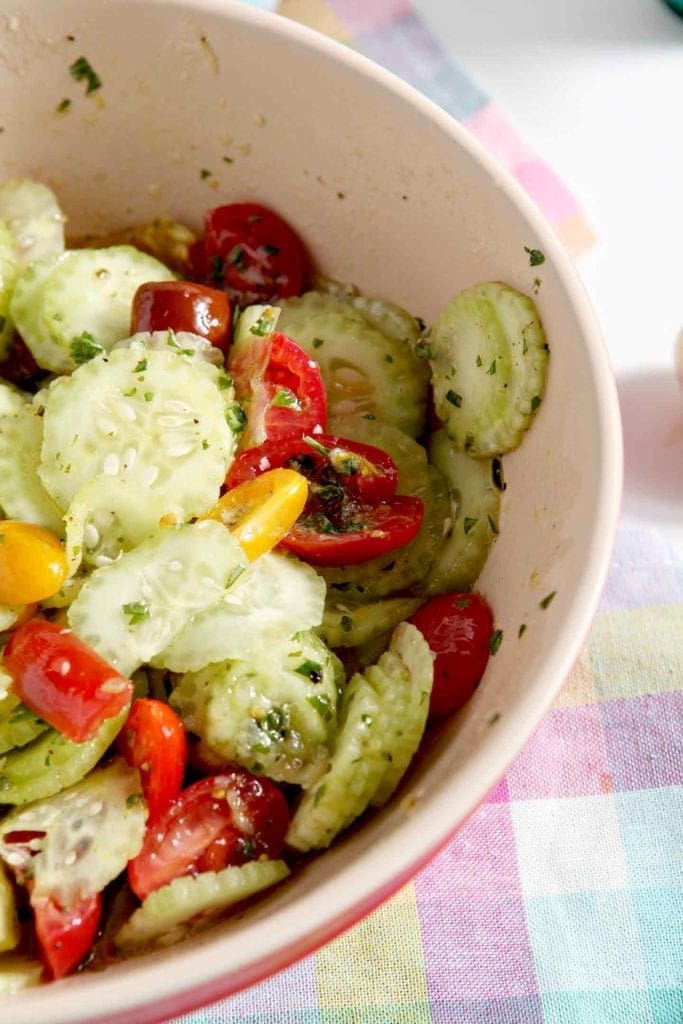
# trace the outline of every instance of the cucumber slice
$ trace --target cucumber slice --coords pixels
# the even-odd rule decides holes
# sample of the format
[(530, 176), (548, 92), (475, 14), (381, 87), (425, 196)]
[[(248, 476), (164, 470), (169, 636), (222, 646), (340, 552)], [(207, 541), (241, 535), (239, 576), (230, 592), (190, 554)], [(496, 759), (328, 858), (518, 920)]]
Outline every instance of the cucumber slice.
[(208, 666), (201, 671), (184, 675), (169, 699), (188, 731), (200, 736), (212, 763), (218, 758), (223, 763), (235, 762), (256, 774), (308, 788), (323, 774), (328, 765), (330, 740), (336, 728), (339, 667), (338, 660), (314, 633), (302, 633), (275, 648), (264, 644), (258, 658), (225, 662)]
[(0, 959), (0, 995), (13, 995), (25, 988), (38, 985), (41, 979), (43, 968), (39, 962), (29, 960), (21, 956), (2, 955)]
[(35, 524), (51, 531), (60, 537), (64, 534), (64, 526), (57, 508), (47, 493), (38, 475), (38, 468), (43, 437), (43, 421), (38, 407), (24, 398), (20, 398), (9, 388), (0, 386), (0, 508), (5, 517)]
[(11, 629), (16, 623), (25, 610), (25, 606), (10, 606), (0, 605), (0, 632)]
[(137, 288), (145, 282), (175, 280), (175, 275), (160, 262), (127, 245), (102, 250), (86, 249), (68, 251), (56, 259), (36, 264), (17, 280), (10, 311), (18, 329), (40, 367), (59, 373), (69, 372), (97, 352), (110, 349), (129, 333), (131, 304)]
[(451, 496), (451, 516), (444, 542), (426, 578), (425, 592), (431, 595), (469, 589), (481, 573), (490, 549), (497, 537), (499, 528), (501, 493), (495, 482), (494, 471), (499, 460), (475, 459), (458, 451), (445, 430), (441, 430), (430, 437), (428, 449), (431, 460), (447, 479)]
[(281, 300), (279, 304), (282, 311), (278, 324), (278, 329), (291, 337), (318, 361), (327, 391), (329, 416), (369, 416), (394, 426), (413, 436), (418, 436), (423, 429), (427, 395), (428, 373), (423, 361), (417, 358), (411, 346), (382, 330), (359, 310), (338, 298), (317, 292), (308, 292), (302, 296)]
[(124, 709), (120, 714), (104, 721), (96, 735), (88, 741), (78, 744), (68, 740), (55, 729), (49, 729), (28, 745), (12, 751), (2, 758), (0, 770), (0, 804), (24, 804), (54, 796), (63, 789), (77, 783), (94, 767), (117, 736), (127, 717), (128, 709)]
[(419, 743), (426, 721), (433, 674), (431, 652), (418, 630), (408, 623), (401, 623), (394, 632), (389, 649), (375, 666), (353, 676), (342, 698), (341, 725), (335, 744), (328, 772), (303, 797), (291, 821), (286, 840), (289, 845), (300, 851), (327, 847), (337, 834), (363, 813), (371, 802), (378, 805), (389, 797), (405, 771)]
[(432, 327), (428, 345), (431, 366), (435, 409), (459, 449), (477, 457), (494, 456), (517, 449), (543, 397), (548, 365), (548, 344), (534, 303), (531, 298), (502, 283), (484, 282), (462, 292), (449, 302)]
[(106, 660), (126, 676), (161, 652), (194, 616), (215, 602), (245, 568), (247, 561), (240, 545), (226, 528), (218, 523), (207, 520), (191, 525), (163, 530), (131, 551), (123, 553), (117, 561), (94, 571), (68, 610), (68, 622), (75, 632)]
[(259, 658), (263, 653), (286, 642), (294, 633), (319, 626), (322, 620), (326, 589), (324, 581), (313, 568), (296, 559), (271, 552), (251, 563), (226, 594), (209, 608), (193, 617), (167, 648), (152, 661), (154, 665), (175, 672), (185, 672), (197, 670), (207, 665), (228, 660)]
[(0, 362), (5, 358), (12, 339), (13, 327), (9, 309), (11, 297), (18, 274), (17, 263), (12, 235), (6, 223), (0, 220)]
[(161, 351), (149, 351), (139, 344), (92, 359), (70, 376), (52, 382), (45, 397), (44, 430), (40, 476), (47, 491), (61, 508), (67, 509), (80, 489), (89, 481), (101, 474), (137, 484), (148, 492), (147, 506), (156, 505), (158, 520), (169, 516), (180, 522), (207, 511), (216, 503), (236, 442), (226, 421), (220, 381), (230, 381), (217, 367), (171, 348)]
[[(6, 952), (15, 948), (19, 944), (20, 934), (14, 890), (2, 864), (0, 864), (0, 952)], [(2, 958), (0, 958), (0, 973), (1, 971)], [(2, 990), (0, 982), (0, 991)]]
[(381, 780), (371, 800), (371, 806), (380, 807), (386, 803), (400, 782), (420, 744), (426, 725), (429, 708), (429, 700), (433, 683), (433, 656), (421, 633), (413, 625), (403, 622), (396, 627), (387, 654), (381, 656), (376, 666), (366, 669), (366, 677), (375, 688), (387, 713), (384, 720), (383, 755), (387, 763)]
[(110, 232), (106, 235), (96, 236), (91, 235), (69, 241), (69, 248), (96, 248), (100, 249), (115, 246), (131, 246), (153, 257), (179, 273), (182, 278), (186, 278), (190, 270), (190, 248), (197, 239), (196, 235), (190, 228), (169, 218), (156, 218), (149, 222)]
[(18, 269), (22, 271), (32, 262), (61, 254), (64, 250), (64, 216), (52, 191), (46, 186), (30, 179), (14, 178), (0, 182), (0, 219), (6, 223), (12, 236)]
[(30, 709), (24, 705), (14, 693), (10, 692), (0, 701), (0, 755), (16, 748), (22, 747), (31, 742), (48, 729), (48, 725)]
[(377, 328), (386, 335), (408, 345), (412, 348), (417, 344), (424, 330), (424, 323), (400, 307), (386, 300), (364, 296), (354, 285), (341, 283), (329, 278), (318, 276), (314, 279), (315, 290), (334, 296), (361, 313), (370, 325)]
[(381, 448), (391, 455), (399, 470), (398, 494), (413, 494), (424, 501), (424, 519), (417, 537), (406, 547), (361, 564), (320, 570), (328, 584), (331, 604), (338, 599), (345, 604), (367, 603), (393, 594), (418, 588), (436, 556), (444, 534), (445, 524), (451, 512), (447, 484), (440, 472), (428, 465), (425, 449), (406, 434), (386, 424), (369, 422), (359, 417), (334, 418), (328, 425), (329, 430), (344, 437)]
[(66, 580), (60, 589), (50, 597), (40, 602), (41, 607), (48, 609), (67, 609), (75, 599), (86, 580), (86, 576), (73, 576)]
[[(165, 331), (141, 332), (118, 341), (113, 347), (112, 351), (122, 348), (126, 349), (140, 347), (149, 351), (173, 351), (197, 363), (207, 362), (218, 367), (222, 368), (224, 364), (224, 357), (222, 351), (211, 344), (207, 339), (190, 332), (177, 332), (170, 330)], [(215, 374), (210, 379), (216, 380)], [(233, 389), (230, 398), (234, 397)], [(222, 381), (221, 388), (226, 385)]]
[(382, 600), (365, 605), (349, 607), (343, 603), (343, 597), (333, 597), (326, 607), (320, 632), (327, 643), (332, 647), (354, 647), (369, 643), (379, 636), (384, 636), (394, 629), (396, 625), (411, 616), (423, 602), (420, 598), (398, 598)]
[(231, 348), (231, 354), (233, 358), (255, 338), (263, 337), (275, 331), (281, 312), (280, 308), (276, 306), (254, 304), (247, 307), (241, 312), (236, 321)]
[[(12, 811), (0, 824), (0, 858), (21, 875), (30, 871), (33, 881), (33, 893), (36, 897), (52, 896), (63, 906), (71, 905), (83, 897), (99, 892), (125, 869), (127, 862), (139, 852), (142, 846), (147, 814), (138, 771), (118, 758), (105, 767), (92, 772), (86, 778), (55, 796)], [(6, 841), (6, 836), (15, 831), (44, 832), (44, 838), (23, 843)]]
[(226, 909), (283, 880), (290, 873), (287, 865), (281, 860), (251, 861), (241, 866), (230, 866), (218, 872), (206, 872), (193, 876), (182, 876), (151, 893), (120, 930), (115, 939), (118, 950), (124, 954), (145, 948), (170, 945), (184, 938), (192, 932), (211, 922)]

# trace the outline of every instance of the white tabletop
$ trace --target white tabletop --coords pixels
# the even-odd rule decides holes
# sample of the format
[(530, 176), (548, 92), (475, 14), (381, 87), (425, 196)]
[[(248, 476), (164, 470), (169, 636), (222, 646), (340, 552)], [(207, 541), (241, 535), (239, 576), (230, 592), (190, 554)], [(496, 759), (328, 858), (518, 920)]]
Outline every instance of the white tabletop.
[(577, 264), (597, 312), (613, 363), (622, 405), (625, 447), (624, 522), (657, 526), (683, 554), (683, 396), (674, 379), (674, 345), (683, 325), (683, 20), (658, 0), (414, 0), (417, 7), (451, 57), (495, 99), (524, 138), (553, 166), (577, 197), (599, 241)]

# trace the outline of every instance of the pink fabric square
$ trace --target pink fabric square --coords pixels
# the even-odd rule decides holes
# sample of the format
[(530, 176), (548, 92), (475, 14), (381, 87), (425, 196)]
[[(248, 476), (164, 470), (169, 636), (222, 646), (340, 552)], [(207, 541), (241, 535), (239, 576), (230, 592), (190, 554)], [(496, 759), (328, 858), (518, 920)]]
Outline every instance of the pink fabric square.
[(515, 840), (509, 803), (484, 803), (457, 833), (448, 845), (415, 879), (416, 891), (420, 899), (443, 889), (446, 877), (449, 891), (468, 893), (475, 898), (477, 893), (485, 892), (496, 895), (504, 896), (521, 893), (521, 884), (518, 869)]
[(531, 159), (512, 168), (513, 173), (551, 222), (557, 223), (581, 212), (574, 197), (555, 172), (541, 160)]
[(545, 718), (508, 771), (507, 780), (511, 800), (518, 800), (603, 795), (613, 789), (602, 717), (598, 704), (580, 707), (555, 710)]
[(490, 103), (480, 109), (465, 121), (466, 126), (489, 151), (502, 163), (510, 169), (533, 159), (533, 151), (511, 126), (502, 110), (494, 104)]
[(327, 4), (337, 15), (346, 28), (353, 34), (365, 32), (375, 29), (388, 22), (410, 13), (412, 9), (411, 0), (327, 0)]

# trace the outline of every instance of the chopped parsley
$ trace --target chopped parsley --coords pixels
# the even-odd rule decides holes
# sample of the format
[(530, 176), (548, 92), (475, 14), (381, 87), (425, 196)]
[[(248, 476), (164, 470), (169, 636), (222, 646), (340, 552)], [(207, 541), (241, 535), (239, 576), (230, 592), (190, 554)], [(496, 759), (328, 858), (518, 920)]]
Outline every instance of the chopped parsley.
[(148, 362), (146, 358), (142, 358), (133, 369), (133, 373), (142, 373), (148, 370)]
[(212, 171), (206, 168), (202, 168), (200, 171), (200, 176), (201, 180), (206, 180), (212, 177)]
[(144, 393), (144, 401), (147, 402), (151, 402), (154, 396), (153, 392), (149, 391), (148, 391)]
[(518, 633), (518, 638), (521, 638), (523, 636), (527, 629), (527, 624), (523, 623), (519, 626)]
[(503, 638), (503, 630), (499, 629), (495, 629), (491, 636), (489, 644), (489, 651), (491, 655), (495, 655), (500, 648)]
[(352, 630), (353, 626), (353, 622), (352, 618), (348, 615), (342, 615), (340, 621), (341, 628), (344, 632), (348, 632)]
[(333, 714), (333, 710), (329, 700), (326, 697), (314, 695), (307, 698), (308, 703), (314, 708), (325, 722), (331, 721)]
[(131, 809), (142, 804), (145, 801), (141, 792), (129, 794), (126, 799), (126, 807)]
[(85, 56), (80, 56), (70, 65), (69, 69), (70, 73), (74, 80), (78, 82), (83, 81), (87, 82), (86, 95), (101, 89), (102, 81), (92, 67), (90, 63)]
[(469, 451), (473, 449), (475, 442), (474, 435), (468, 432), (465, 436), (464, 446), (464, 450)]
[(286, 736), (289, 731), (286, 713), (280, 708), (272, 706), (259, 722), (259, 727), (271, 740), (276, 742), (281, 740)]
[(270, 255), (279, 255), (280, 251), (279, 247), (271, 244), (264, 244), (262, 247), (265, 252)]
[(316, 806), (323, 796), (326, 790), (326, 785), (322, 783), (316, 790), (314, 796), (313, 804)]
[(464, 517), (463, 525), (464, 531), (466, 535), (476, 526), (478, 522), (478, 518)]
[(150, 614), (149, 607), (141, 602), (126, 603), (122, 607), (123, 613), (129, 617), (129, 625), (136, 625), (148, 618)]
[(246, 267), (246, 259), (243, 247), (244, 246), (238, 245), (233, 248), (230, 257), (229, 263), (239, 270), (244, 270)]
[(235, 160), (231, 157), (227, 156), (223, 156), (222, 159), (224, 163), (229, 164), (233, 164)]
[(220, 390), (226, 390), (232, 387), (234, 382), (232, 377), (226, 374), (222, 373), (217, 380), (217, 384)]
[(81, 335), (73, 339), (70, 346), (70, 353), (72, 358), (76, 364), (80, 365), (87, 362), (104, 351), (103, 346), (99, 344), (90, 332), (84, 331)]
[(415, 347), (415, 353), (418, 358), (427, 359), (433, 358), (434, 354), (433, 346), (429, 345), (426, 341), (419, 341)]
[(492, 376), (496, 374), (496, 360), (494, 359), (490, 365), (487, 371), (487, 374)]
[(317, 683), (321, 682), (323, 677), (322, 668), (322, 664), (306, 659), (295, 670), (295, 672), (311, 680), (312, 682)]
[(500, 720), (501, 716), (499, 712), (494, 712), (490, 717), (488, 721), (488, 726), (492, 726)]
[(499, 529), (495, 520), (489, 515), (487, 515), (488, 522), (490, 530), (493, 534), (498, 535), (499, 533)]
[(524, 246), (524, 250), (529, 256), (529, 265), (532, 267), (542, 265), (545, 261), (545, 254), (540, 250), (531, 248)]
[(226, 410), (225, 417), (228, 425), (234, 433), (241, 433), (245, 428), (247, 421), (246, 415), (238, 403), (232, 403)]
[(492, 476), (492, 481), (495, 488), (502, 492), (506, 489), (506, 484), (504, 480), (502, 462), (500, 458), (494, 457), (491, 462)]
[(530, 406), (531, 412), (535, 412), (541, 404), (541, 400), (540, 396), (536, 395), (532, 397)]
[[(222, 283), (224, 274), (224, 259), (219, 255), (214, 255), (211, 259), (211, 278), (214, 283)], [(238, 308), (236, 305), (235, 309), (235, 313), (237, 313)]]
[[(253, 860), (256, 850), (254, 842), (248, 839), (241, 837), (238, 840), (238, 846), (241, 856), (246, 860)], [(258, 770), (256, 762), (253, 766), (255, 770)]]
[(462, 407), (462, 396), (451, 389), (449, 389), (446, 394), (446, 398), (449, 403), (458, 408)]
[(556, 595), (557, 591), (553, 591), (543, 598), (539, 603), (540, 608), (544, 610), (548, 608), (551, 603)]
[(533, 286), (534, 294), (538, 294), (540, 288), (542, 283), (540, 278), (539, 277), (535, 277), (533, 282)]
[(270, 403), (271, 406), (277, 408), (299, 408), (300, 406), (299, 401), (294, 393), (289, 388), (279, 388)]
[(55, 113), (61, 114), (66, 112), (70, 109), (72, 101), (68, 98), (64, 98), (60, 102), (55, 109)]
[(137, 392), (137, 388), (136, 387), (132, 387), (127, 391), (123, 393), (124, 398), (125, 397), (133, 397), (135, 396)]
[(318, 337), (314, 337), (312, 341), (312, 346), (316, 349), (320, 348), (324, 343), (324, 339)]
[(372, 724), (373, 719), (372, 715), (366, 713), (362, 713), (360, 717), (361, 717), (361, 721), (364, 725), (368, 725)]
[(262, 314), (250, 328), (250, 333), (256, 336), (263, 337), (272, 332), (272, 319), (265, 314)]

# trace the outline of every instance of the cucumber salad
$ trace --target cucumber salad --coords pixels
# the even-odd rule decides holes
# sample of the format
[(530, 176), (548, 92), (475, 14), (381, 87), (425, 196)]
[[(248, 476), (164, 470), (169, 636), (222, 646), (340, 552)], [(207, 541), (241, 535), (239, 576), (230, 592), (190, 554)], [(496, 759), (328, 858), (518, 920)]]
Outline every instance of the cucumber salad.
[(201, 234), (164, 218), (105, 237), (65, 240), (64, 218), (53, 192), (38, 182), (13, 178), (0, 186), (0, 993), (179, 940), (284, 879), (307, 856), (328, 846), (362, 816), (392, 798), (429, 728), (470, 698), (502, 636), (475, 584), (500, 528), (504, 454), (518, 447), (543, 398), (549, 348), (533, 300), (501, 282), (482, 282), (456, 295), (430, 327), (395, 305), (313, 273), (301, 239), (279, 215), (255, 202), (224, 205), (207, 212)]

